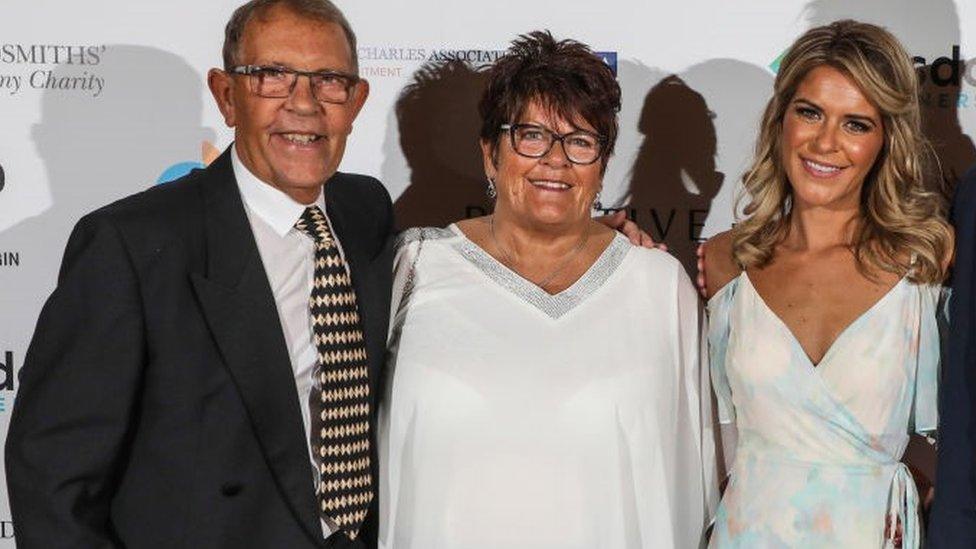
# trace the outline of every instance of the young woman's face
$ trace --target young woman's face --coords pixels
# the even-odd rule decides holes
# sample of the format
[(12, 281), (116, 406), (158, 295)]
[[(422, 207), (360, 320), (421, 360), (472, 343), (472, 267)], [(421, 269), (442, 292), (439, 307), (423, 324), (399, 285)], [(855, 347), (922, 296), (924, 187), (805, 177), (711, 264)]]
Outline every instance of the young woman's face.
[(782, 161), (794, 193), (794, 206), (807, 206), (843, 209), (857, 207), (864, 181), (874, 165), (884, 141), (884, 129), (881, 114), (850, 78), (835, 68), (825, 65), (813, 69), (804, 77), (791, 100), (783, 119)]

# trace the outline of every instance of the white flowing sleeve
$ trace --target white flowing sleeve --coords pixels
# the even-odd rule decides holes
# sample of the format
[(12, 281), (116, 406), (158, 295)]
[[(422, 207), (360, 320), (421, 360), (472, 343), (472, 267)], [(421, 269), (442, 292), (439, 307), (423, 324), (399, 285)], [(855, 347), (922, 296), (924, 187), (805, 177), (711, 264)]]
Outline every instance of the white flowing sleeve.
[(700, 298), (685, 273), (681, 269), (678, 282), (678, 337), (680, 345), (685, 399), (687, 403), (687, 421), (695, 431), (694, 445), (698, 455), (686, 457), (690, 461), (697, 461), (701, 476), (697, 479), (689, 479), (688, 486), (701, 485), (701, 490), (697, 505), (701, 520), (699, 524), (690, 524), (700, 535), (714, 514), (719, 498), (718, 481), (719, 473), (716, 455), (717, 432), (713, 420), (709, 370), (706, 365), (707, 349), (705, 337), (707, 322), (703, 313)]
[(712, 387), (717, 399), (719, 421), (723, 424), (735, 423), (735, 413), (726, 368), (726, 356), (729, 336), (730, 332), (731, 310), (739, 278), (735, 278), (723, 287), (708, 300), (708, 353), (711, 376)]
[(949, 290), (936, 285), (919, 287), (921, 300), (917, 358), (912, 416), (912, 430), (921, 435), (929, 437), (936, 432), (938, 424), (938, 384), (943, 338), (947, 331), (948, 324), (947, 305)]
[(399, 234), (395, 246), (395, 252), (393, 266), (393, 282), (388, 340), (392, 340), (396, 326), (400, 325), (401, 320), (398, 316), (406, 306), (406, 300), (413, 285), (416, 274), (416, 266), (423, 238), (423, 230), (418, 228), (411, 228)]

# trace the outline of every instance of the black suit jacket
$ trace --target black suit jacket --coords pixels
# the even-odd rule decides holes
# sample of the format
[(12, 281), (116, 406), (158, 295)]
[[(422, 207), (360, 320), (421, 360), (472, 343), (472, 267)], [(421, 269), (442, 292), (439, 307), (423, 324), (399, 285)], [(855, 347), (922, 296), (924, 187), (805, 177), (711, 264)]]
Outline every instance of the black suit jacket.
[(953, 208), (953, 221), (956, 232), (956, 245), (950, 305), (950, 333), (943, 365), (940, 393), (940, 417), (936, 496), (930, 522), (929, 539), (932, 548), (976, 548), (976, 167), (965, 176), (958, 189)]
[[(323, 541), (300, 408), (289, 358), (272, 294), (236, 185), (228, 151), (207, 169), (122, 200), (84, 217), (77, 225), (67, 246), (57, 288), (43, 309), (28, 352), (6, 444), (7, 479), (18, 547), (242, 548), (249, 547), (295, 548), (351, 545), (339, 535)], [(365, 328), (374, 425), (389, 313), (393, 230), (391, 200), (379, 181), (365, 176), (337, 174), (324, 185), (327, 211), (349, 263)], [(378, 496), (374, 501), (357, 546), (375, 547)], [(374, 437), (372, 470), (377, 480)]]

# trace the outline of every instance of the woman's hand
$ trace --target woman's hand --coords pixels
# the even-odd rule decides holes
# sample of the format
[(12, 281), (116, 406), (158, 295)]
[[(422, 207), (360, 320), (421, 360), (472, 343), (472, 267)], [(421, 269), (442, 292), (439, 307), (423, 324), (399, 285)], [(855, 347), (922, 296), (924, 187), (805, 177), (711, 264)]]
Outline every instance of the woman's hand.
[[(902, 546), (902, 526), (900, 520), (895, 516), (895, 531), (893, 539), (892, 538), (893, 545), (896, 549), (900, 549)], [(884, 537), (887, 541), (890, 535), (891, 521), (892, 517), (889, 514), (886, 519)]]
[(703, 242), (697, 247), (696, 254), (697, 272), (696, 283), (699, 291), (703, 297), (707, 297), (706, 271), (705, 268), (705, 246)]

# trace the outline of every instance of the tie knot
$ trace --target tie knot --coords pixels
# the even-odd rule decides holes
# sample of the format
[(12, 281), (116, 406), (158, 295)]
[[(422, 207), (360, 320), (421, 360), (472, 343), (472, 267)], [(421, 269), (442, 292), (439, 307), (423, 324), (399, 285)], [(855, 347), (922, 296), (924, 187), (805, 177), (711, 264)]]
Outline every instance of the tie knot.
[(314, 205), (306, 207), (299, 220), (295, 223), (295, 228), (309, 236), (318, 244), (328, 247), (332, 245), (333, 239), (328, 223), (324, 214), (319, 207)]

